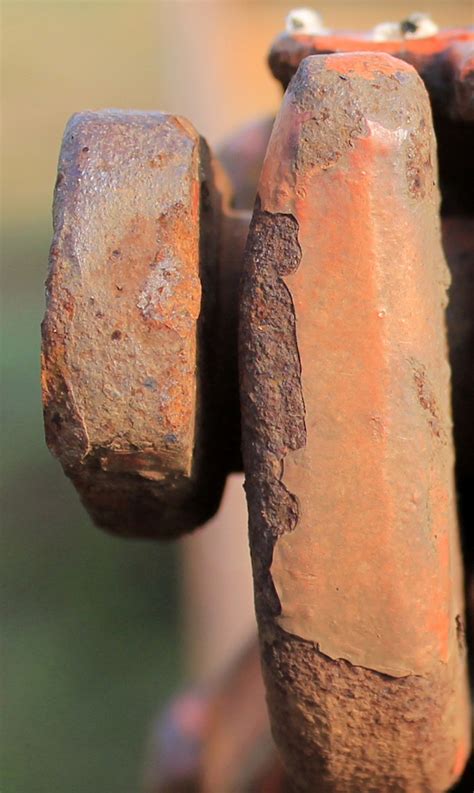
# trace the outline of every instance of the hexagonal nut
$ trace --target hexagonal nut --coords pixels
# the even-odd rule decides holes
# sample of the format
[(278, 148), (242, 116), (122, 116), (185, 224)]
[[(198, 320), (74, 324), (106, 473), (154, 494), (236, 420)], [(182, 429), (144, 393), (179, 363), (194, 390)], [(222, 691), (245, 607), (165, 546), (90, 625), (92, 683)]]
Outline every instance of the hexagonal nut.
[(75, 114), (68, 124), (63, 139), (54, 204), (54, 233), (47, 286), (47, 308), (43, 326), (42, 380), (47, 443), (78, 490), (96, 524), (119, 533), (167, 537), (186, 531), (208, 519), (218, 506), (227, 469), (215, 441), (217, 408), (212, 340), (214, 326), (221, 197), (213, 185), (213, 169), (206, 143), (186, 120), (158, 112), (106, 111)]

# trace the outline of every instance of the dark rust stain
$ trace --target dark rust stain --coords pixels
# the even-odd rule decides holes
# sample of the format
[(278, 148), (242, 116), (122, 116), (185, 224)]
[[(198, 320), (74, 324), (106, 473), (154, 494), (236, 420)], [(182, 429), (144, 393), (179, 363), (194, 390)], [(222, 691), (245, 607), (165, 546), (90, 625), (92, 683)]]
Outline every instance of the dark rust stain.
[(295, 314), (292, 299), (282, 277), (295, 271), (301, 261), (301, 251), (298, 241), (298, 224), (292, 215), (274, 214), (260, 210), (258, 197), (250, 229), (245, 256), (240, 337), (241, 406), (243, 419), (243, 449), (249, 510), (253, 564), (259, 573), (255, 574), (258, 600), (267, 599), (266, 607), (273, 614), (279, 613), (280, 608), (269, 571), (274, 543), (278, 536), (293, 529), (298, 520), (298, 504), (281, 482), (283, 460), (288, 450), (301, 448), (306, 443), (305, 414), (300, 375), (301, 369), (296, 340)]
[(421, 406), (429, 415), (428, 421), (433, 434), (438, 438), (442, 438), (444, 434), (442, 429), (442, 425), (436, 400), (432, 389), (429, 383), (425, 367), (421, 364), (416, 362), (412, 362), (413, 379), (415, 383), (418, 400)]
[(455, 618), (456, 634), (458, 646), (461, 651), (465, 651), (466, 647), (466, 630), (464, 621), (462, 616), (458, 614)]

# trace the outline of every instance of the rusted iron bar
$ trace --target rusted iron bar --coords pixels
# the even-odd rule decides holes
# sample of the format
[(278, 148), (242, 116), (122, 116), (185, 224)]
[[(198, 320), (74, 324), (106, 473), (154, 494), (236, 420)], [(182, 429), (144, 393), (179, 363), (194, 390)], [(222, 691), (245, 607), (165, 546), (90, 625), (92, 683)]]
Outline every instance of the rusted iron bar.
[(434, 139), (427, 93), (414, 69), (387, 55), (365, 53), (305, 58), (287, 91), (269, 143), (247, 246), (241, 321), (241, 386), (244, 461), (247, 478), (251, 545), (263, 667), (274, 735), (296, 791), (401, 790), (445, 791), (460, 775), (469, 752), (470, 736), (463, 627), (464, 611), (452, 468), (453, 462), (444, 322), (448, 276), (440, 246)]

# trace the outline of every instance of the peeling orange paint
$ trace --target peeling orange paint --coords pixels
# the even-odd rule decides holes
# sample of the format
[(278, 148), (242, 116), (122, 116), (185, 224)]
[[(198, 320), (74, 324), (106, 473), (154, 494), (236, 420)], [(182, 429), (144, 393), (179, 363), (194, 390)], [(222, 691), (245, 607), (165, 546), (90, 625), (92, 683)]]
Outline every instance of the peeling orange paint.
[[(298, 109), (290, 95), (285, 100), (271, 140), (260, 186), (262, 208), (271, 212), (289, 212), (299, 221), (302, 262), (294, 274), (284, 277), (294, 303), (306, 415), (307, 445), (284, 458), (282, 483), (299, 501), (299, 522), (293, 531), (282, 536), (275, 545), (271, 572), (281, 605), (280, 626), (290, 633), (316, 642), (322, 652), (395, 676), (421, 674), (438, 662), (448, 663), (454, 637), (454, 613), (461, 607), (456, 521), (452, 479), (453, 451), (446, 437), (438, 438), (419, 400), (412, 373), (413, 360), (420, 358), (435, 383), (440, 424), (450, 432), (449, 372), (442, 335), (445, 295), (438, 284), (448, 283), (437, 231), (438, 198), (431, 185), (430, 198), (421, 206), (407, 196), (406, 165), (410, 126), (384, 127), (378, 120), (368, 118), (366, 135), (355, 139), (337, 166), (294, 169), (295, 144), (308, 111)], [(325, 69), (350, 72), (369, 81), (375, 73), (396, 73), (400, 63), (389, 56), (326, 56)], [(401, 66), (418, 81), (413, 68)], [(372, 432), (375, 415), (379, 432)]]

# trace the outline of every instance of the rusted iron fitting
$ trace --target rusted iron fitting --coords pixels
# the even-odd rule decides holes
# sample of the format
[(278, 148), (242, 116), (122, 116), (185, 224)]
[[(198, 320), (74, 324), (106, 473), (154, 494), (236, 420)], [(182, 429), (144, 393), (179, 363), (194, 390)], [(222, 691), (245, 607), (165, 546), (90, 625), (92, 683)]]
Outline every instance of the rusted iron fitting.
[(441, 249), (435, 167), (435, 143), (427, 94), (414, 68), (385, 54), (339, 54), (305, 58), (288, 88), (271, 137), (258, 188), (258, 199), (250, 230), (243, 280), (241, 344), (241, 386), (244, 461), (247, 478), (251, 543), (263, 662), (274, 734), (296, 790), (312, 791), (310, 780), (318, 780), (318, 790), (447, 790), (463, 766), (471, 743), (464, 643), (459, 641), (459, 625), (464, 619), (462, 574), (452, 474), (453, 455), (449, 401), (449, 373), (444, 334), (444, 311), (449, 280)]
[(65, 132), (60, 158), (54, 210), (54, 236), (47, 290), (47, 311), (43, 326), (43, 382), (47, 441), (75, 485), (97, 525), (120, 533), (166, 537), (176, 535), (204, 522), (216, 511), (227, 471), (240, 467), (235, 326), (240, 263), (249, 217), (229, 208), (229, 187), (203, 140), (186, 120), (158, 113), (103, 112), (74, 115)]
[[(73, 116), (64, 135), (56, 193), (47, 310), (43, 326), (43, 383), (47, 439), (97, 524), (117, 533), (169, 538), (201, 524), (217, 509), (227, 472), (240, 469), (240, 422), (249, 513), (251, 549), (261, 656), (272, 730), (291, 788), (298, 791), (445, 791), (460, 777), (470, 752), (470, 713), (464, 623), (463, 573), (456, 502), (459, 493), (464, 514), (472, 510), (474, 429), (472, 419), (474, 326), (473, 79), (471, 30), (436, 31), (418, 17), (365, 34), (326, 31), (315, 16), (292, 12), (288, 32), (274, 43), (269, 58), (271, 69), (287, 90), (277, 119), (253, 124), (219, 151), (233, 186), (197, 131), (184, 119), (158, 113), (106, 111)], [(453, 445), (445, 317), (450, 277), (441, 246), (441, 232), (452, 280), (447, 317), (455, 419)], [(250, 202), (256, 200), (245, 252)], [(240, 313), (239, 366), (237, 362), (237, 326)]]

